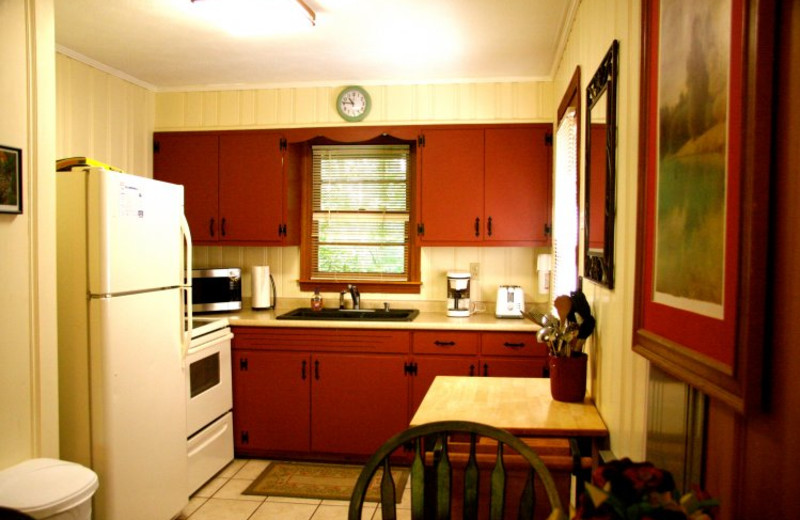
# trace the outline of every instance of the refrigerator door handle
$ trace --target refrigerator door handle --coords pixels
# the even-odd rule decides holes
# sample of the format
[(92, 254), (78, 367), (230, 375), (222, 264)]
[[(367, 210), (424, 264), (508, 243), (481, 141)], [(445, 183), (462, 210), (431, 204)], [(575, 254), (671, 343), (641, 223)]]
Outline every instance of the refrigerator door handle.
[(183, 292), (181, 297), (182, 315), (182, 322), (183, 352), (182, 358), (185, 360), (191, 341), (192, 313), (192, 240), (188, 222), (184, 214), (181, 214), (181, 229), (183, 253), (182, 258), (182, 278), (183, 282), (181, 287)]

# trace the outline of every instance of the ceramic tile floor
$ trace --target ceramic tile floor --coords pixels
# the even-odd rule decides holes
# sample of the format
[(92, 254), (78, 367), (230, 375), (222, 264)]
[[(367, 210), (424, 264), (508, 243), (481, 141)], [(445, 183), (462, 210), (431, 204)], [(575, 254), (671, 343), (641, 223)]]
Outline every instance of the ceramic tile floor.
[[(241, 494), (260, 473), (271, 463), (267, 460), (247, 459), (236, 459), (214, 478), (192, 496), (188, 505), (176, 520), (343, 520), (347, 520), (348, 501), (270, 497)], [(376, 503), (365, 502), (362, 512), (362, 520), (381, 520), (382, 515)], [(408, 486), (398, 509), (398, 520), (410, 520), (410, 501)]]

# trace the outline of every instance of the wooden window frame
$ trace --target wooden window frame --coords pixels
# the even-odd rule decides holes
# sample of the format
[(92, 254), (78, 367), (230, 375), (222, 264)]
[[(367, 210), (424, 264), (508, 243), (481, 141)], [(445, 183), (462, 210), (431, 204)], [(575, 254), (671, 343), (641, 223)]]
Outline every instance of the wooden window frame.
[[(300, 250), (301, 267), (299, 285), (302, 291), (338, 292), (346, 289), (348, 284), (357, 285), (361, 293), (418, 294), (421, 289), (420, 248), (414, 228), (417, 218), (417, 189), (418, 161), (417, 144), (415, 140), (400, 139), (384, 133), (372, 139), (346, 142), (328, 137), (317, 137), (292, 146), (302, 146), (302, 175), (303, 183), (301, 207), (302, 228)], [(408, 178), (410, 194), (409, 223), (411, 227), (408, 240), (408, 281), (378, 281), (353, 279), (327, 280), (311, 280), (312, 266), (312, 227), (313, 209), (312, 205), (313, 189), (312, 183), (313, 173), (312, 147), (316, 145), (375, 145), (379, 144), (409, 144), (409, 173)]]
[[(576, 217), (577, 229), (575, 257), (576, 278), (575, 283), (575, 288), (581, 288), (582, 280), (580, 273), (580, 219), (581, 163), (581, 126), (582, 122), (580, 81), (581, 81), (580, 67), (576, 67), (559, 105), (554, 131), (556, 137), (562, 121), (568, 110), (574, 109), (577, 127), (576, 144), (576, 187), (575, 194), (578, 211)], [(551, 279), (551, 302), (558, 296), (555, 292), (556, 275), (555, 271), (556, 265), (555, 250), (557, 237), (555, 236), (556, 228), (554, 221), (553, 232), (553, 275)], [(555, 214), (556, 204), (555, 195), (554, 193), (553, 211)], [(558, 170), (558, 165), (554, 164), (554, 176)], [(557, 159), (554, 153), (554, 162)], [(554, 178), (554, 187), (556, 183)]]

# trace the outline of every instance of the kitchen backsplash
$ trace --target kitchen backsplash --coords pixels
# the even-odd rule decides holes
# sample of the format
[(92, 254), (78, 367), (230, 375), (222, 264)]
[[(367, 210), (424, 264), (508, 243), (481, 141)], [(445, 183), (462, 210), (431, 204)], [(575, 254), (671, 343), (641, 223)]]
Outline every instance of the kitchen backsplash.
[[(442, 310), (446, 297), (446, 272), (454, 270), (469, 271), (470, 264), (479, 263), (480, 273), (478, 279), (472, 281), (473, 300), (485, 304), (488, 311), (492, 311), (498, 285), (518, 285), (523, 288), (526, 302), (537, 303), (547, 301), (549, 295), (538, 293), (537, 286), (536, 259), (539, 254), (550, 253), (549, 248), (511, 247), (428, 247), (421, 249), (421, 263), (422, 285), (420, 294), (390, 294), (365, 293), (361, 296), (365, 302), (372, 300), (442, 302)], [(271, 247), (194, 246), (193, 251), (193, 268), (242, 267), (242, 282), (243, 296), (248, 299), (251, 295), (251, 267), (259, 265), (268, 265), (275, 281), (278, 299), (291, 298), (309, 298), (312, 292), (300, 291), (297, 281), (300, 271), (300, 247)], [(338, 301), (338, 294), (322, 293), (323, 299)]]

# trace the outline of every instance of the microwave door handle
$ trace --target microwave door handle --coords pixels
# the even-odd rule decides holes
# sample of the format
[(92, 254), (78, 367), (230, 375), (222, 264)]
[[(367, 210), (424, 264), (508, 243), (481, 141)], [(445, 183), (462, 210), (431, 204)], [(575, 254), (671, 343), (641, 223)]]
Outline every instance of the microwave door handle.
[(183, 339), (182, 352), (182, 358), (185, 359), (189, 349), (191, 340), (192, 314), (192, 279), (191, 275), (192, 265), (192, 240), (188, 222), (184, 214), (181, 214), (181, 229), (183, 254), (182, 255), (182, 284), (181, 305), (182, 309), (181, 318), (181, 334)]

